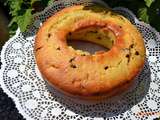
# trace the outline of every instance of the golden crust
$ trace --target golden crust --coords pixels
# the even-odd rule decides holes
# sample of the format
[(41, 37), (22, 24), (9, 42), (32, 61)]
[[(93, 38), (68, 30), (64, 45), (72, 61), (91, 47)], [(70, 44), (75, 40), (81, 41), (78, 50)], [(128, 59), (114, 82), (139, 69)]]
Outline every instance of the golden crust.
[[(57, 92), (61, 92), (63, 95), (67, 95), (69, 97), (76, 99), (89, 100), (96, 101), (100, 100), (104, 100), (111, 97), (112, 96), (114, 96), (127, 90), (129, 89), (127, 88), (132, 88), (134, 84), (133, 81), (129, 81), (131, 82), (127, 82), (121, 85), (120, 85), (113, 89), (104, 93), (95, 93), (94, 95), (90, 96), (75, 95), (69, 93), (62, 90), (50, 83), (49, 82), (47, 83), (48, 87), (50, 87), (54, 88), (54, 91), (57, 90)], [(52, 93), (52, 89), (50, 89), (51, 91)]]
[[(37, 64), (39, 69), (42, 74), (48, 81), (59, 89), (73, 95), (77, 95), (87, 99), (94, 99), (101, 96), (101, 94), (105, 94), (105, 96), (111, 96), (120, 92), (129, 87), (126, 83), (132, 83), (133, 79), (139, 72), (144, 65), (145, 55), (145, 49), (143, 40), (141, 35), (134, 25), (131, 24), (127, 19), (122, 16), (118, 15), (111, 15), (112, 12), (102, 13), (98, 13), (88, 10), (83, 10), (83, 6), (74, 6), (72, 7), (66, 8), (54, 15), (45, 22), (39, 30), (36, 37), (35, 46), (35, 55)], [(67, 46), (66, 38), (68, 34), (73, 32), (91, 26), (99, 27), (105, 30), (110, 30), (116, 35), (116, 39), (112, 47), (109, 51), (95, 54), (96, 55), (90, 55), (82, 56), (82, 54), (71, 48)]]

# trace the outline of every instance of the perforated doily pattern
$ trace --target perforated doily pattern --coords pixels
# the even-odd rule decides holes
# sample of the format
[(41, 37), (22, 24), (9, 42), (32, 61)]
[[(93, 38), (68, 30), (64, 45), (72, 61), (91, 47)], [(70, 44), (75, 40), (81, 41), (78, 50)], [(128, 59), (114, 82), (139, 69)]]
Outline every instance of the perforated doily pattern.
[(113, 9), (116, 11), (127, 17), (134, 24), (135, 24), (143, 35), (145, 42), (147, 54), (146, 62), (144, 68), (141, 73), (137, 76), (136, 81), (134, 88), (133, 88), (121, 95), (105, 101), (98, 103), (90, 104), (78, 102), (64, 96), (62, 96), (53, 89), (51, 90), (47, 89), (51, 87), (49, 87), (42, 78), (37, 68), (35, 61), (33, 50), (35, 35), (36, 32), (41, 25), (47, 18), (63, 8), (75, 4), (93, 4), (93, 2), (97, 2), (104, 5), (103, 1), (95, 0), (92, 1), (88, 0), (62, 0), (58, 2), (54, 2), (50, 7), (46, 8), (43, 12), (39, 13), (34, 16), (34, 21), (29, 27), (29, 32), (21, 33), (18, 28), (16, 35), (7, 42), (4, 46), (2, 51), (1, 56), (2, 67), (0, 75), (0, 80), (1, 86), (6, 93), (14, 100), (19, 111), (26, 119), (31, 120), (53, 120), (51, 119), (60, 120), (79, 120), (81, 119), (86, 120), (90, 120), (94, 119), (103, 120), (107, 119), (114, 120), (119, 119), (136, 120), (142, 119), (149, 120), (160, 115), (159, 110), (160, 112), (160, 39), (160, 35), (150, 26), (142, 22), (138, 21), (134, 14), (127, 9), (118, 7)]

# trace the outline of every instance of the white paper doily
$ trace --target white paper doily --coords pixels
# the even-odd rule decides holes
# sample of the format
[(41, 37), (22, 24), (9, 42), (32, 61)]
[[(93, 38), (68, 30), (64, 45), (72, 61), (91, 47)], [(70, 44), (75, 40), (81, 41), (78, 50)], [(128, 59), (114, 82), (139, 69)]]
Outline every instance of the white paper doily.
[[(101, 120), (109, 119), (112, 120), (140, 120), (138, 119), (150, 120), (156, 117), (160, 116), (160, 36), (158, 32), (149, 25), (139, 21), (132, 12), (127, 9), (118, 7), (113, 9), (126, 17), (133, 22), (132, 23), (136, 25), (143, 35), (145, 42), (147, 53), (147, 57), (146, 61), (145, 66), (141, 73), (137, 78), (137, 82), (135, 88), (111, 100), (107, 100), (103, 102), (94, 104), (89, 104), (77, 103), (68, 99), (64, 97), (59, 96), (56, 92), (50, 93), (36, 66), (33, 52), (33, 48), (34, 44), (35, 34), (42, 22), (43, 22), (50, 16), (61, 9), (65, 7), (70, 6), (74, 4), (91, 4), (90, 0), (60, 0), (62, 1), (55, 2), (49, 7), (44, 10), (43, 12), (39, 13), (34, 16), (34, 21), (29, 28), (29, 32), (21, 33), (18, 28), (16, 35), (9, 40), (4, 46), (1, 53), (1, 57), (2, 67), (0, 73), (0, 82), (1, 86), (6, 93), (13, 99), (20, 113), (28, 120), (81, 120), (79, 119), (88, 120), (92, 119)], [(98, 0), (92, 0), (92, 1), (100, 3), (105, 4)]]

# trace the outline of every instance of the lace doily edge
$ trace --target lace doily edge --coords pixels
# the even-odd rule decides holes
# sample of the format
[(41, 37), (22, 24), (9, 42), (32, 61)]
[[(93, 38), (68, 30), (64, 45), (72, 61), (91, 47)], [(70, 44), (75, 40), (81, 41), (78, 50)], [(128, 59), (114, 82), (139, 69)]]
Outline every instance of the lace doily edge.
[(11, 98), (14, 102), (16, 107), (17, 108), (19, 113), (27, 120), (31, 120), (32, 118), (29, 117), (23, 110), (19, 102), (18, 98), (14, 96), (15, 95), (11, 93), (6, 87), (3, 81), (3, 72), (6, 66), (6, 63), (4, 59), (5, 51), (9, 43), (15, 39), (20, 33), (20, 29), (19, 28), (16, 30), (16, 34), (11, 38), (7, 41), (6, 42), (3, 46), (2, 48), (1, 55), (1, 59), (0, 60), (2, 64), (1, 63), (0, 76), (0, 87), (2, 88), (3, 92), (7, 94), (7, 96)]

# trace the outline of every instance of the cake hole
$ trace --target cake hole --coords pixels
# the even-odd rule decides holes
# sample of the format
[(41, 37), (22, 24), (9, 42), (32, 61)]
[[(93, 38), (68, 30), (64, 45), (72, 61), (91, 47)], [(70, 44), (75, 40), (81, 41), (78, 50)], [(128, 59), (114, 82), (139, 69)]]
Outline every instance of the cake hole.
[(87, 41), (75, 40), (77, 41), (68, 41), (68, 45), (71, 46), (73, 47), (71, 48), (74, 48), (76, 50), (81, 50), (82, 51), (81, 57), (82, 56), (86, 56), (87, 55), (82, 52), (90, 52), (88, 53), (93, 54), (95, 54), (95, 52), (102, 51), (106, 51), (110, 50), (106, 48), (97, 44)]
[(90, 26), (88, 27), (82, 28), (75, 31), (71, 33), (71, 32), (68, 33), (67, 38), (67, 42), (68, 46), (70, 46), (76, 50), (81, 50), (81, 54), (84, 54), (85, 52), (89, 52), (90, 54), (101, 53), (101, 54), (105, 52), (99, 52), (102, 51), (109, 51), (112, 47), (116, 38), (115, 34), (110, 30), (103, 27), (95, 26)]

